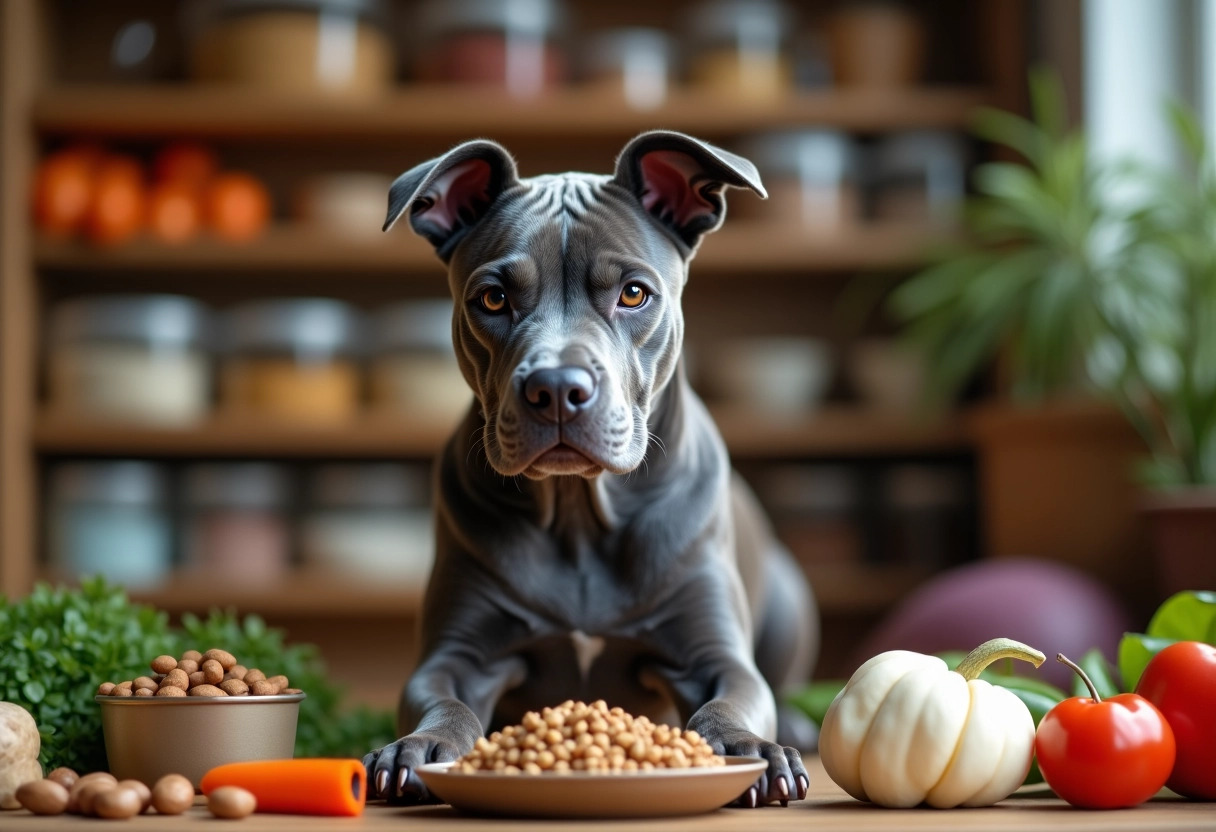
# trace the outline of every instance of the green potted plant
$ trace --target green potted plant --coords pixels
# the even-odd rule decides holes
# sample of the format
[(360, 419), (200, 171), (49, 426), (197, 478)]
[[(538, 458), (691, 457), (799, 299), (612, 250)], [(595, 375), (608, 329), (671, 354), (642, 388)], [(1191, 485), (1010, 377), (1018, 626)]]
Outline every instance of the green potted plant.
[[(1127, 163), (1099, 162), (1089, 154), (1083, 133), (1065, 128), (1059, 87), (1043, 74), (1031, 78), (1034, 122), (1001, 111), (984, 111), (977, 125), (982, 136), (1021, 155), (1027, 163), (995, 162), (979, 167), (975, 181), (977, 194), (966, 214), (967, 241), (900, 287), (892, 296), (892, 310), (908, 324), (907, 336), (926, 353), (931, 394), (949, 396), (995, 357), (1009, 394), (998, 404), (981, 408), (973, 421), (981, 465), (989, 549), (995, 554), (1046, 555), (1071, 561), (1111, 580), (1130, 597), (1147, 605), (1145, 573), (1137, 548), (1136, 506), (1139, 492), (1130, 473), (1133, 460), (1149, 449), (1153, 506), (1183, 504), (1190, 519), (1201, 487), (1216, 478), (1211, 438), (1216, 428), (1216, 358), (1210, 342), (1216, 337), (1216, 178), (1194, 122), (1177, 109), (1173, 117), (1200, 170), (1193, 178), (1171, 176)], [(1161, 497), (1166, 485), (1189, 486), (1186, 497)], [(1120, 420), (1114, 407), (1093, 405), (1095, 399), (1115, 404), (1127, 418)]]

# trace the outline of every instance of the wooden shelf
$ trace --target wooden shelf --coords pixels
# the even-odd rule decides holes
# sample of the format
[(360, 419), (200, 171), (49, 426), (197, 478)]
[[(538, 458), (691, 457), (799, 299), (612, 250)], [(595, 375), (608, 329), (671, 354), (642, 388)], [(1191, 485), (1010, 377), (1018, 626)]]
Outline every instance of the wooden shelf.
[[(305, 568), (291, 571), (272, 583), (253, 584), (214, 572), (180, 570), (161, 586), (128, 590), (131, 600), (153, 605), (172, 614), (191, 613), (206, 615), (212, 608), (233, 609), (241, 614), (254, 613), (270, 618), (315, 617), (414, 618), (420, 611), (423, 593), (422, 584), (362, 581), (333, 573)], [(808, 572), (823, 615), (866, 614), (886, 609), (932, 575), (926, 570), (906, 567), (862, 564), (833, 564), (809, 567)], [(72, 577), (45, 570), (39, 578), (54, 583), (73, 583)]]
[[(34, 447), (43, 454), (154, 457), (191, 457), (195, 456), (329, 458), (429, 457), (438, 451), (454, 424), (367, 417), (343, 426), (323, 427), (249, 419), (217, 418), (193, 427), (172, 428), (85, 422), (46, 414), (38, 419), (33, 430)], [(735, 458), (759, 459), (810, 456), (865, 456), (961, 452), (969, 446), (961, 425), (954, 421), (923, 423), (851, 407), (827, 408), (805, 416), (779, 417), (749, 409), (714, 407), (714, 415)]]
[(730, 97), (714, 91), (675, 90), (660, 110), (630, 110), (619, 97), (572, 86), (533, 100), (513, 99), (495, 90), (435, 85), (405, 86), (375, 98), (269, 95), (238, 89), (184, 84), (152, 86), (65, 86), (48, 90), (36, 99), (33, 110), (34, 127), (45, 134), (142, 137), (272, 138), (293, 141), (328, 138), (399, 141), (413, 137), (623, 137), (658, 126), (710, 137), (789, 127), (827, 126), (860, 131), (930, 127), (957, 128), (967, 125), (973, 109), (991, 99), (983, 89), (963, 87), (932, 87), (885, 91), (834, 89), (800, 92), (782, 98)]
[[(202, 238), (175, 246), (144, 238), (111, 248), (100, 248), (80, 240), (38, 239), (35, 248), (36, 264), (45, 269), (134, 274), (232, 271), (262, 273), (334, 272), (347, 280), (351, 275), (372, 274), (400, 277), (409, 272), (431, 279), (443, 275), (442, 267), (428, 243), (404, 229), (385, 235), (374, 233), (362, 239), (336, 236), (305, 226), (283, 225), (244, 245)], [(722, 229), (706, 238), (692, 268), (696, 278), (785, 273), (872, 270), (911, 268), (925, 263), (933, 248), (952, 239), (943, 229), (913, 224), (879, 223), (823, 232), (750, 220), (729, 221)]]

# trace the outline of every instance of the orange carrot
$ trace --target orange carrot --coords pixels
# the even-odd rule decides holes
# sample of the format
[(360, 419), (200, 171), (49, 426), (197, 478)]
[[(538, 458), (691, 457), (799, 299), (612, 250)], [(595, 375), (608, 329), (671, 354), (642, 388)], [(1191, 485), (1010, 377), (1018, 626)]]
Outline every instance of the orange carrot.
[(357, 816), (361, 814), (366, 800), (365, 769), (358, 759), (302, 758), (231, 763), (218, 766), (208, 771), (200, 783), (204, 795), (221, 786), (239, 786), (253, 793), (257, 800), (257, 812), (296, 814)]

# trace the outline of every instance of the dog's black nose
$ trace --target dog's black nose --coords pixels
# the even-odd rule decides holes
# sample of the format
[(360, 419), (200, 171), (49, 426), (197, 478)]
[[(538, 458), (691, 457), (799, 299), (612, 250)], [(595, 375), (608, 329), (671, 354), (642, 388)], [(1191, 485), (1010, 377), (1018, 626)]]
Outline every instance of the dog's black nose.
[(570, 365), (536, 370), (527, 377), (524, 384), (524, 398), (541, 418), (554, 423), (565, 422), (576, 417), (593, 402), (596, 394), (596, 384), (593, 375), (582, 367)]

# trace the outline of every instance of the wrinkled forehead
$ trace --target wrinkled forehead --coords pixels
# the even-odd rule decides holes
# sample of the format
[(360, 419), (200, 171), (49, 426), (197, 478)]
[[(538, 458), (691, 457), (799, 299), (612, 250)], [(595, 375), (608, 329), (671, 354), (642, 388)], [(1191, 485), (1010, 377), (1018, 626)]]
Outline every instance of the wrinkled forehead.
[(528, 272), (559, 273), (570, 279), (582, 278), (594, 271), (614, 266), (623, 270), (644, 269), (673, 289), (683, 284), (685, 269), (678, 251), (626, 190), (609, 185), (610, 177), (584, 174), (563, 174), (523, 180), (522, 186), (505, 192), (482, 221), (457, 248), (452, 259), (452, 278), (460, 284), (475, 276), (478, 270), (529, 261)]

